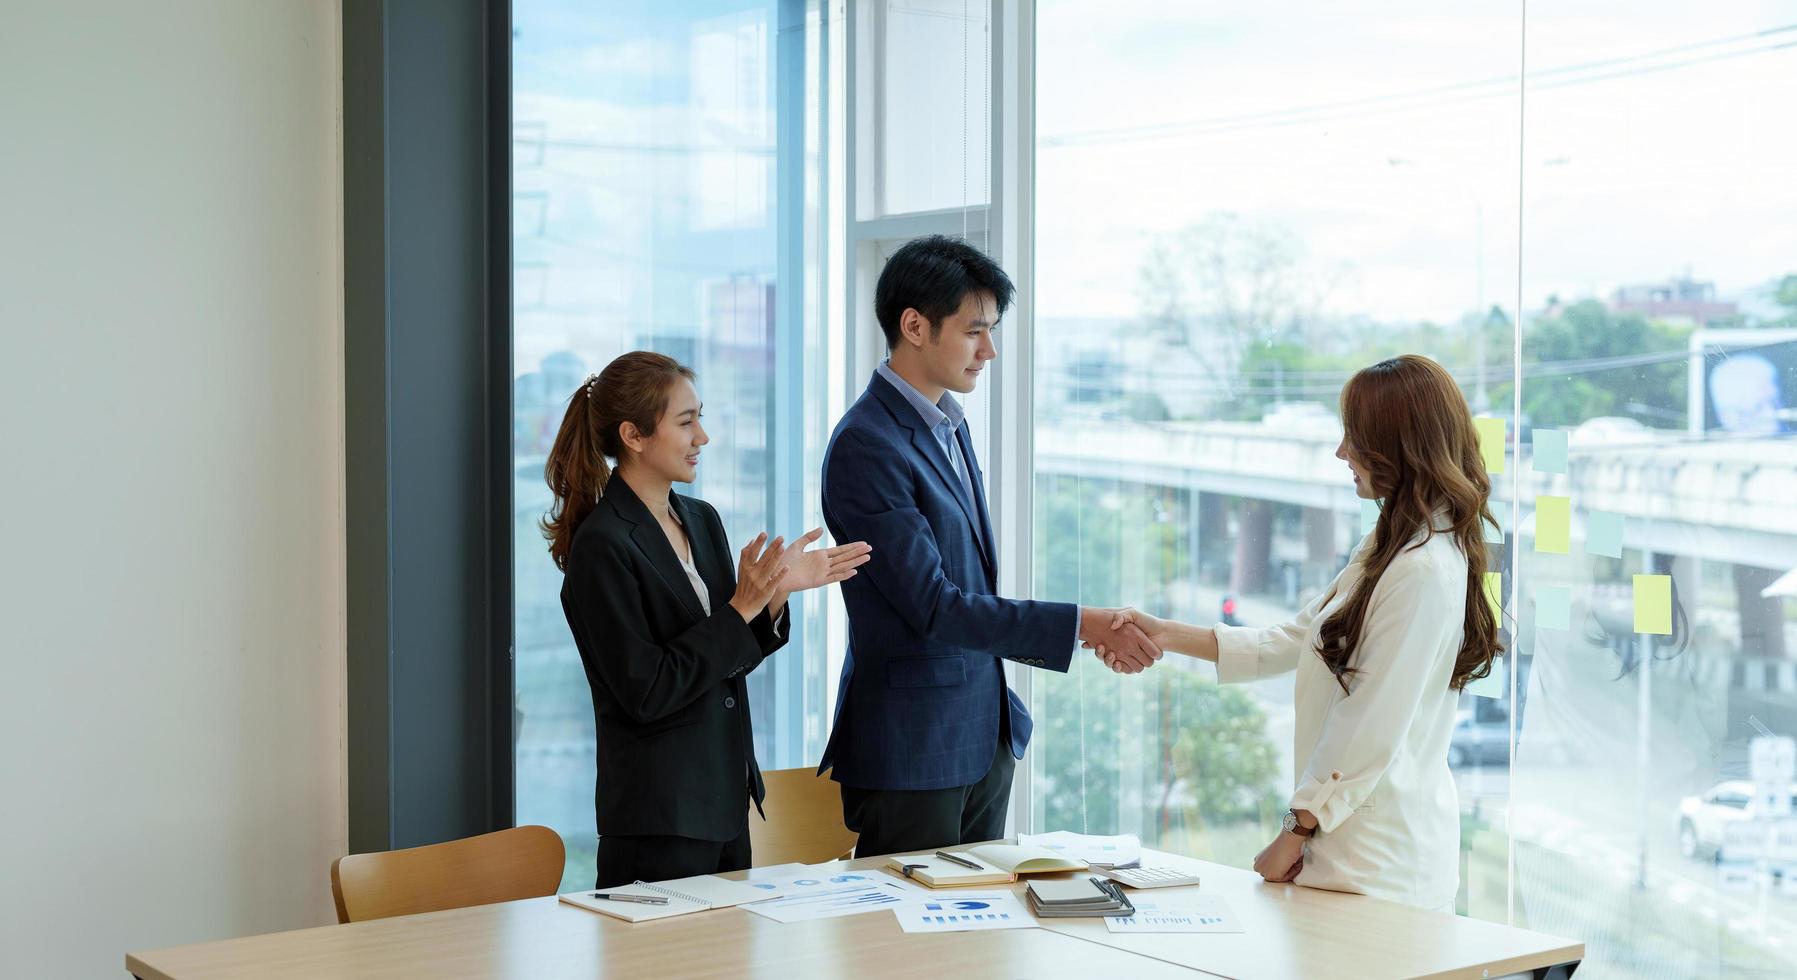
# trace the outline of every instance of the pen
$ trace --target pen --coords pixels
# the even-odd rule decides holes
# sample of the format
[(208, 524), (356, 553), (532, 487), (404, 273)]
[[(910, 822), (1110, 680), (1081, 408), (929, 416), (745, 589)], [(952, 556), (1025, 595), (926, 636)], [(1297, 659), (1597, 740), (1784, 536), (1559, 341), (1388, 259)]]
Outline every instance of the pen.
[(613, 893), (593, 892), (591, 898), (654, 905), (667, 905), (667, 899), (662, 897), (646, 896), (623, 893)]
[(957, 856), (939, 850), (935, 852), (934, 856), (957, 865), (974, 870), (981, 870), (981, 865)]

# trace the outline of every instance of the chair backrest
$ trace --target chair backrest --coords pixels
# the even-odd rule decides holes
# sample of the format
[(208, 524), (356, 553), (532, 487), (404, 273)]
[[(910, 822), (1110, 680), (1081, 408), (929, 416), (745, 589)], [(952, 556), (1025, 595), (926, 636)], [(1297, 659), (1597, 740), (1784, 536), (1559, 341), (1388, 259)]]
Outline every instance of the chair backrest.
[(449, 842), (394, 851), (342, 856), (331, 867), (332, 888), (339, 921), (344, 923), (553, 895), (563, 875), (564, 845), (555, 831), (543, 826), (528, 825)]
[(827, 776), (818, 776), (811, 767), (763, 772), (767, 792), (763, 806), (766, 816), (765, 823), (750, 804), (749, 822), (754, 863), (759, 866), (797, 862), (811, 864), (834, 860), (850, 855), (859, 836), (844, 826), (839, 785)]

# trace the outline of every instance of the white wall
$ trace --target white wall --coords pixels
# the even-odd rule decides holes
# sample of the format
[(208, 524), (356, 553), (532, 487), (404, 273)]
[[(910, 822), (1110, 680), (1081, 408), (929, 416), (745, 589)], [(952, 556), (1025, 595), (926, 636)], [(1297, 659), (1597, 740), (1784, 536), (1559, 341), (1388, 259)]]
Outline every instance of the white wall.
[(332, 0), (40, 0), (8, 5), (0, 26), (0, 497), (0, 973), (18, 977), (123, 976), (124, 952), (332, 922), (327, 865), (346, 845), (344, 770), (344, 595), (338, 6)]

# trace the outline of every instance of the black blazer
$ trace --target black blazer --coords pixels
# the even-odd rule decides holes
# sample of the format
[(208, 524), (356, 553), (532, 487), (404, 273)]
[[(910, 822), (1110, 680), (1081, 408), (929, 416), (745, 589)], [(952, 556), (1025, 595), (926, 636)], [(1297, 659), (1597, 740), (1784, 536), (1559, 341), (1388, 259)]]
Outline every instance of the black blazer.
[(595, 707), (597, 743), (596, 818), (599, 835), (677, 836), (709, 841), (732, 841), (742, 830), (745, 811), (751, 798), (758, 806), (766, 794), (752, 748), (750, 710), (743, 677), (787, 640), (786, 610), (777, 624), (764, 611), (747, 625), (729, 602), (735, 591), (735, 561), (716, 510), (701, 499), (670, 493), (670, 500), (688, 534), (695, 566), (708, 587), (712, 613), (707, 617), (661, 526), (623, 480), (613, 476), (595, 508), (576, 531), (560, 597), (585, 668)]

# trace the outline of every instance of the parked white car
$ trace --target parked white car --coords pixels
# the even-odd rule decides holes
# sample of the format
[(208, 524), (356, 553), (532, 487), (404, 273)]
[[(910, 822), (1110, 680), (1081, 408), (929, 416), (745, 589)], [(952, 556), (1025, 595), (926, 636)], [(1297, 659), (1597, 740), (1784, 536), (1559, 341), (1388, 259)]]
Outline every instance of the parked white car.
[[(1755, 818), (1756, 814), (1751, 800), (1753, 785), (1745, 780), (1732, 780), (1719, 783), (1703, 794), (1685, 797), (1680, 803), (1679, 850), (1686, 858), (1714, 857), (1722, 846), (1726, 825)], [(1793, 809), (1797, 811), (1797, 782), (1791, 785)]]

